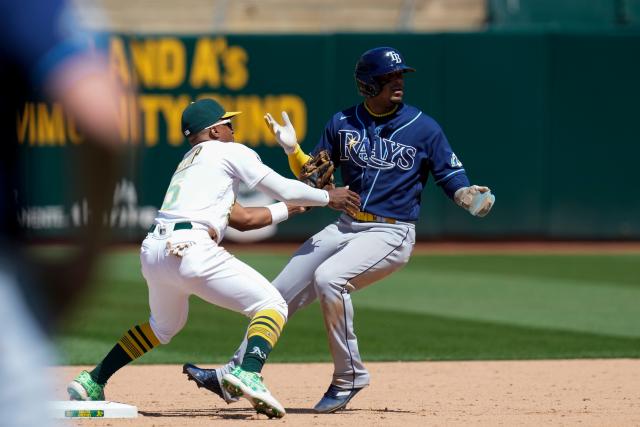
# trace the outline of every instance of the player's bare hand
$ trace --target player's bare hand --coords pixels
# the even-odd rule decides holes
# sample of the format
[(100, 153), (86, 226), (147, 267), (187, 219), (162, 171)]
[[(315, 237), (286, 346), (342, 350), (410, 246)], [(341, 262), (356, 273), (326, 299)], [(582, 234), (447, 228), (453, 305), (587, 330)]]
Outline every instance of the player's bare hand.
[(295, 150), (298, 144), (295, 130), (286, 112), (282, 110), (282, 117), (285, 125), (281, 125), (268, 113), (265, 114), (264, 119), (279, 145), (282, 147), (287, 154), (292, 154)]
[(328, 190), (329, 196), (329, 207), (345, 212), (351, 215), (355, 215), (359, 211), (360, 203), (360, 198), (358, 194), (348, 189), (348, 187), (340, 187), (338, 188)]
[(290, 218), (295, 215), (303, 213), (309, 210), (309, 209), (310, 208), (301, 206), (293, 205), (287, 203), (288, 213), (288, 217)]

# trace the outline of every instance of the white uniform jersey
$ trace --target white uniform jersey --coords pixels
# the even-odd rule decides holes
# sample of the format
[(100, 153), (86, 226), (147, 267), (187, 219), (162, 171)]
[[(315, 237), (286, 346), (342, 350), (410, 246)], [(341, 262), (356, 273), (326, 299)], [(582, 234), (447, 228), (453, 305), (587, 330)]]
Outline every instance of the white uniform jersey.
[(257, 153), (251, 149), (238, 143), (215, 141), (206, 141), (196, 145), (185, 155), (175, 171), (167, 191), (161, 208), (154, 223), (162, 225), (190, 221), (196, 228), (213, 229), (217, 236), (217, 243), (221, 241), (228, 223), (229, 215), (236, 198), (240, 181), (242, 181), (251, 189), (273, 170), (262, 163)]

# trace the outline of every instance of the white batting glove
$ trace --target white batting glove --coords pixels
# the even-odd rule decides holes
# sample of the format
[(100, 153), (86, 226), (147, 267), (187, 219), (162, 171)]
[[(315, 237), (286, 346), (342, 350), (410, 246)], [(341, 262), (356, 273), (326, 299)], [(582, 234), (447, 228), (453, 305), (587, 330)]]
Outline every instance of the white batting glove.
[(282, 117), (284, 122), (284, 126), (280, 125), (269, 113), (265, 113), (264, 119), (267, 125), (270, 129), (279, 145), (282, 147), (287, 154), (292, 154), (295, 150), (298, 144), (296, 133), (294, 128), (286, 112), (282, 110)]
[(457, 204), (469, 212), (474, 216), (483, 217), (487, 215), (491, 209), (495, 201), (495, 197), (489, 188), (485, 186), (472, 185), (468, 187), (463, 187), (457, 190), (454, 195), (454, 199)]

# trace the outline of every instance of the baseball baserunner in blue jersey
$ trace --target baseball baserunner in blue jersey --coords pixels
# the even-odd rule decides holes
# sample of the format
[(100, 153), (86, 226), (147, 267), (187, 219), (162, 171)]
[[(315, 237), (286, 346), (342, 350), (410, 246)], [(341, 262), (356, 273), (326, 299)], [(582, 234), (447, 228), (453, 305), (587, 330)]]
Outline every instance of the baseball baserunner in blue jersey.
[[(370, 378), (360, 356), (353, 323), (353, 309), (350, 293), (368, 286), (404, 266), (408, 261), (415, 242), (415, 222), (419, 217), (421, 194), (430, 174), (448, 196), (475, 216), (483, 217), (490, 211), (495, 199), (488, 187), (470, 185), (463, 165), (451, 148), (440, 126), (431, 118), (418, 109), (403, 103), (404, 87), (404, 73), (416, 71), (406, 65), (398, 50), (388, 47), (380, 47), (365, 52), (356, 64), (355, 77), (360, 94), (365, 97), (365, 102), (339, 112), (330, 119), (313, 153), (325, 149), (329, 151), (335, 164), (341, 171), (344, 184), (361, 197), (361, 211), (351, 217), (346, 214), (303, 243), (273, 282), (288, 304), (289, 318), (300, 309), (318, 299), (322, 309), (334, 363), (333, 379), (326, 393), (314, 408), (319, 413), (329, 413), (344, 408), (353, 396), (369, 384)], [(284, 126), (277, 123), (269, 114), (265, 117), (288, 156), (292, 171), (298, 175), (302, 166), (309, 158), (298, 145), (294, 129), (287, 115), (283, 113)], [(215, 392), (217, 382), (222, 375), (240, 363), (246, 350), (246, 340), (228, 364), (216, 370), (197, 369), (189, 375), (202, 385)], [(221, 395), (228, 402), (232, 401), (229, 396)]]

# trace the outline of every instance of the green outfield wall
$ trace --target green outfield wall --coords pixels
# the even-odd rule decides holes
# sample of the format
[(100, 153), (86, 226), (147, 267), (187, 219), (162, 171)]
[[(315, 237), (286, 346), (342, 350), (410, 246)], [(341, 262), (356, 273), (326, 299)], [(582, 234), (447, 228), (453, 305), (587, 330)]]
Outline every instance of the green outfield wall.
[[(417, 231), (420, 238), (465, 238), (640, 239), (640, 201), (636, 189), (637, 173), (636, 159), (640, 158), (640, 32), (612, 31), (562, 33), (496, 30), (487, 32), (410, 35), (262, 35), (185, 37), (172, 35), (144, 36), (112, 35), (99, 38), (98, 44), (107, 50), (113, 72), (125, 85), (138, 85), (137, 95), (122, 100), (121, 111), (128, 123), (121, 130), (131, 148), (125, 172), (114, 196), (114, 209), (105, 216), (121, 241), (137, 241), (142, 237), (161, 201), (175, 167), (188, 146), (180, 134), (180, 111), (191, 101), (202, 96), (214, 96), (230, 110), (244, 111), (236, 120), (236, 139), (256, 149), (265, 163), (288, 176), (287, 160), (262, 121), (263, 113), (287, 110), (307, 151), (314, 146), (331, 113), (360, 101), (353, 80), (354, 63), (362, 51), (378, 45), (395, 45), (418, 72), (406, 76), (406, 102), (420, 107), (440, 123), (473, 183), (490, 185), (498, 199), (493, 212), (484, 219), (474, 218), (454, 205), (431, 181), (423, 195), (423, 212)], [(78, 179), (72, 160), (82, 139), (59, 106), (41, 102), (35, 96), (16, 110), (16, 130), (20, 146), (23, 183), (18, 192), (20, 222), (34, 238), (63, 238), (87, 216), (82, 195), (74, 194), (71, 183)], [(315, 232), (337, 215), (331, 210), (318, 209), (279, 225), (275, 239), (298, 239)], [(240, 200), (248, 204), (261, 204), (265, 200), (253, 194), (243, 194)]]

